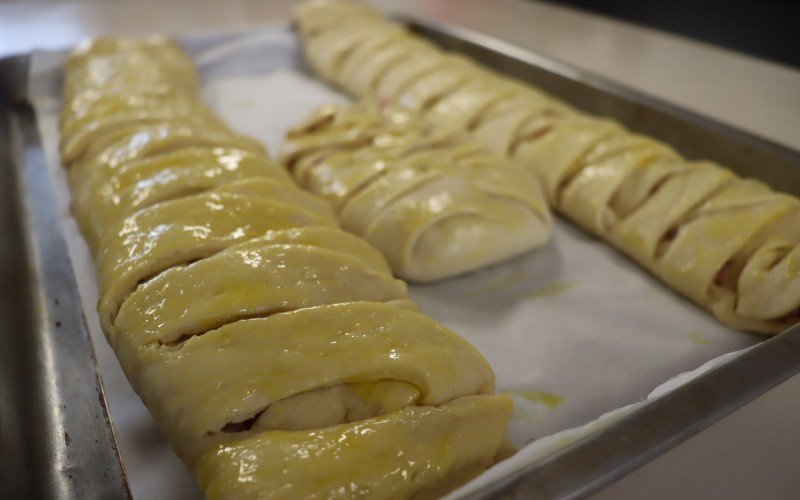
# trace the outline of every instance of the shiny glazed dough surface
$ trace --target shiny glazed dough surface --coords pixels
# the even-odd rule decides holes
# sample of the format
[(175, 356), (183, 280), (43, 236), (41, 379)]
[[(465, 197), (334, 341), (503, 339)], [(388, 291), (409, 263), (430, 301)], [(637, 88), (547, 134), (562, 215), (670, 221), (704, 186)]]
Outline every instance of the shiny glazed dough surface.
[[(99, 313), (101, 325), (127, 377), (181, 457), (200, 475), (209, 497), (254, 498), (281, 493), (272, 476), (242, 491), (238, 485), (251, 479), (247, 470), (235, 474), (240, 454), (217, 454), (212, 467), (199, 460), (235, 443), (256, 439), (266, 467), (278, 456), (286, 480), (314, 495), (331, 496), (339, 487), (330, 481), (328, 469), (312, 466), (303, 457), (286, 449), (278, 436), (288, 434), (312, 440), (338, 455), (353, 445), (363, 451), (346, 459), (340, 480), (355, 484), (354, 494), (396, 492), (407, 496), (420, 491), (446, 492), (494, 463), (510, 418), (511, 403), (508, 397), (494, 395), (494, 373), (479, 351), (456, 334), (417, 312), (404, 283), (392, 276), (384, 256), (365, 241), (340, 229), (335, 212), (327, 201), (298, 188), (283, 168), (270, 160), (260, 142), (235, 133), (198, 100), (195, 67), (177, 45), (164, 38), (141, 39), (97, 39), (72, 54), (68, 62), (61, 122), (61, 159), (69, 173), (77, 218), (94, 255), (100, 290)], [(393, 453), (419, 456), (419, 467), (434, 468), (436, 473), (397, 474), (397, 462), (380, 460), (390, 446)], [(423, 444), (397, 439), (404, 425), (429, 436)], [(338, 428), (352, 429), (346, 446), (339, 439)], [(469, 429), (475, 444), (462, 445), (463, 429)], [(382, 418), (396, 425), (375, 425)]]

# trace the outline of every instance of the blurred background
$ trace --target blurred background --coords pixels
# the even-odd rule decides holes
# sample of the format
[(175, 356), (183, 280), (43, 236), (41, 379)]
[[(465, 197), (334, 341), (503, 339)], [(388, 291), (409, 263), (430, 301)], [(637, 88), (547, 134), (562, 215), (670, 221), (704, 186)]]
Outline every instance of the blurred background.
[(547, 0), (548, 3), (559, 4), (680, 35), (721, 46), (758, 57), (800, 68), (800, 0), (710, 0), (702, 1), (676, 0), (672, 1), (658, 0), (643, 1), (617, 0)]

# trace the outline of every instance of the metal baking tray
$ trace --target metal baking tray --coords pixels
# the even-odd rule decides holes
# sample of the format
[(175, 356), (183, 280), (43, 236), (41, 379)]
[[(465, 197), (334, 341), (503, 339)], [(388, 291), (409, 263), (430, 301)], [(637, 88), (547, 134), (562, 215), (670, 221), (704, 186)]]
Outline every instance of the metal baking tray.
[[(80, 303), (48, 176), (34, 115), (26, 92), (29, 55), (0, 60), (0, 168), (4, 181), (0, 185), (0, 284), (7, 293), (0, 302), (0, 498), (126, 498), (130, 496)], [(741, 356), (637, 410), (613, 424), (524, 469), (471, 495), (470, 498), (513, 497), (569, 498), (583, 496), (619, 478), (800, 371), (800, 325), (767, 340)], [(800, 197), (800, 155), (796, 152), (630, 90), (609, 81), (479, 33), (415, 19), (401, 18), (413, 31), (450, 50), (459, 51), (496, 70), (531, 83), (585, 111), (614, 118), (633, 129), (668, 142), (688, 157), (716, 160), (743, 175), (757, 178)]]
[(93, 498), (129, 498), (130, 494), (117, 446), (83, 313), (74, 274), (60, 226), (55, 196), (44, 160), (33, 111), (26, 97), (28, 56), (0, 59), (0, 251), (0, 378), (0, 498), (88, 499)]

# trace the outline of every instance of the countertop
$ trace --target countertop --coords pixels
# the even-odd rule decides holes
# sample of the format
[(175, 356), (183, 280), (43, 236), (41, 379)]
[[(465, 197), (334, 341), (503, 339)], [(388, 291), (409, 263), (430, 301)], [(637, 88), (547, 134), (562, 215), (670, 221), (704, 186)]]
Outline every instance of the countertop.
[[(374, 0), (382, 8), (448, 22), (485, 33), (541, 53), (792, 148), (800, 149), (800, 71), (687, 39), (555, 5), (517, 0), (420, 0), (404, 1)], [(599, 499), (648, 497), (653, 498), (793, 498), (800, 489), (800, 463), (796, 458), (800, 443), (800, 376), (796, 376), (595, 495)], [(295, 2), (284, 0), (181, 0), (177, 1), (71, 0), (52, 2), (10, 0), (0, 3), (0, 57), (41, 48), (64, 48), (90, 35), (107, 34), (127, 35), (160, 32), (177, 34), (222, 31), (285, 21)]]

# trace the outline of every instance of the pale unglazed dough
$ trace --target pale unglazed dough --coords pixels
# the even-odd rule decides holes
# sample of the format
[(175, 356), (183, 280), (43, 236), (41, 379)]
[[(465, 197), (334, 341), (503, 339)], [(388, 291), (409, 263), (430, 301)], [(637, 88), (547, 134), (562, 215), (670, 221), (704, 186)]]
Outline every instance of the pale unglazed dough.
[[(404, 496), (450, 490), (497, 461), (511, 413), (511, 399), (494, 395), (494, 372), (479, 352), (460, 337), (418, 312), (404, 282), (394, 277), (382, 253), (362, 239), (341, 229), (333, 206), (324, 199), (299, 188), (283, 167), (269, 159), (261, 143), (233, 132), (199, 100), (195, 67), (175, 43), (161, 37), (141, 39), (98, 39), (81, 48), (68, 60), (61, 128), (62, 159), (69, 172), (75, 214), (95, 258), (100, 290), (98, 311), (103, 329), (126, 375), (178, 453), (200, 477), (208, 497), (257, 498), (282, 494), (287, 488), (325, 498), (339, 493), (337, 480), (354, 486), (350, 497), (388, 491)], [(283, 436), (290, 434), (342, 457), (334, 467), (298, 460)], [(255, 439), (257, 475), (240, 468), (243, 454), (223, 451)], [(413, 463), (384, 460), (386, 455), (417, 457)], [(355, 435), (345, 443), (336, 429)], [(314, 29), (320, 29), (333, 19), (321, 18)], [(460, 152), (478, 162), (480, 158), (467, 149)], [(281, 471), (271, 469), (277, 459), (284, 461)]]
[[(388, 44), (377, 34), (403, 29), (364, 7), (354, 8), (349, 2), (334, 0), (305, 4), (294, 16), (311, 68), (330, 56), (338, 38), (346, 38), (348, 50), (338, 53), (337, 62), (320, 75), (358, 97), (409, 106), (433, 120), (468, 131), (491, 150), (517, 161), (538, 179), (551, 206), (590, 231), (607, 240), (670, 286), (714, 314), (720, 321), (732, 327), (770, 334), (777, 333), (800, 321), (800, 201), (748, 180), (743, 180), (725, 168), (708, 162), (689, 162), (661, 142), (634, 134), (612, 121), (582, 114), (530, 85), (512, 81), (465, 59), (441, 50), (405, 30)], [(366, 85), (345, 68), (374, 66), (379, 68)], [(327, 44), (314, 43), (323, 36)]]
[(384, 253), (396, 275), (409, 280), (427, 282), (462, 274), (505, 260), (536, 248), (547, 241), (551, 227), (551, 218), (542, 193), (536, 189), (536, 180), (521, 168), (481, 146), (464, 134), (420, 118), (415, 112), (402, 108), (382, 107), (370, 101), (351, 105), (326, 105), (288, 133), (284, 162), (302, 185), (328, 199), (336, 210), (343, 228), (365, 238)]

